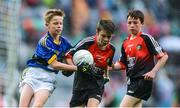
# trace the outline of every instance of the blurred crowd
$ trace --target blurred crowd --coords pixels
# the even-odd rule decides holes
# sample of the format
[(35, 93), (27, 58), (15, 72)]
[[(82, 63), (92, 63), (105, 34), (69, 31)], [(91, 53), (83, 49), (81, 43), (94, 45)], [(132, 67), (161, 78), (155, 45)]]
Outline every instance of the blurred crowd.
[[(180, 53), (180, 48), (179, 44), (180, 40), (180, 9), (178, 5), (180, 2), (179, 0), (22, 0), (22, 4), (20, 14), (20, 20), (21, 22), (20, 27), (22, 33), (21, 38), (22, 40), (20, 44), (19, 70), (22, 71), (26, 65), (27, 59), (31, 57), (36, 45), (42, 34), (46, 32), (45, 26), (43, 18), (43, 14), (47, 9), (52, 8), (59, 8), (65, 11), (66, 16), (64, 20), (64, 24), (63, 35), (68, 38), (73, 46), (80, 40), (88, 36), (94, 35), (96, 30), (96, 24), (100, 18), (108, 19), (112, 19), (115, 23), (117, 27), (116, 31), (112, 39), (112, 43), (116, 46), (116, 52), (114, 57), (114, 61), (118, 60), (120, 54), (120, 50), (122, 42), (127, 36), (126, 19), (127, 14), (129, 9), (138, 9), (143, 11), (145, 15), (145, 22), (144, 26), (143, 31), (148, 33), (155, 37), (166, 51), (167, 51), (169, 55), (169, 59), (167, 64), (158, 74), (155, 80), (155, 83), (153, 95), (148, 102), (144, 103), (144, 106), (152, 106), (165, 107), (180, 106), (180, 67), (179, 69), (180, 61), (179, 57)], [(125, 94), (126, 90), (126, 80), (124, 72), (110, 72), (111, 78), (110, 83), (106, 85), (106, 89), (104, 95), (102, 106), (114, 107), (118, 106), (122, 98)], [(66, 89), (64, 89), (65, 91), (70, 90), (68, 96), (71, 96), (71, 88), (64, 85)], [(70, 100), (60, 100), (56, 95), (57, 101), (65, 101)], [(60, 92), (59, 94), (61, 95), (63, 91), (58, 91), (58, 88), (55, 92)], [(64, 86), (59, 84), (59, 90)], [(71, 78), (69, 82), (72, 82), (73, 78), (72, 76)], [(50, 104), (49, 106), (55, 106)], [(67, 83), (71, 86), (73, 85)]]

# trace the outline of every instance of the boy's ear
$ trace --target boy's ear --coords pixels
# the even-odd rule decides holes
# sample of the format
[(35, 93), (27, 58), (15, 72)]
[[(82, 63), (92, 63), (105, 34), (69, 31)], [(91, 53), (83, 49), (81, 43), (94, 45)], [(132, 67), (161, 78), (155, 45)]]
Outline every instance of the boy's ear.
[(96, 35), (100, 34), (99, 33), (97, 29), (96, 30)]
[(50, 24), (48, 23), (44, 24), (47, 26)]

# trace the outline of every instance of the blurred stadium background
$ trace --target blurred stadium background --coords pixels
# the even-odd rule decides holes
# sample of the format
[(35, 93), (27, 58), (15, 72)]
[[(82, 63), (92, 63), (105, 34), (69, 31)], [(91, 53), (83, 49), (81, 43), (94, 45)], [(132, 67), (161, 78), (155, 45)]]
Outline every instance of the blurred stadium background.
[[(145, 15), (145, 22), (144, 31), (154, 36), (169, 54), (169, 58), (168, 62), (164, 68), (160, 70), (156, 78), (152, 96), (143, 106), (160, 107), (180, 107), (180, 44), (180, 13), (179, 0), (0, 0), (0, 94), (0, 107), (17, 107), (19, 98), (18, 84), (22, 70), (26, 67), (26, 62), (32, 55), (38, 40), (41, 38), (41, 35), (45, 30), (43, 14), (47, 8), (59, 8), (64, 10), (66, 14), (63, 33), (72, 43), (74, 45), (81, 39), (87, 36), (94, 35), (97, 21), (101, 18), (111, 18), (116, 23), (117, 27), (116, 33), (111, 42), (116, 46), (116, 51), (114, 61), (119, 59), (121, 45), (127, 34), (126, 23), (126, 17), (128, 10), (133, 8), (142, 10)], [(117, 107), (121, 101), (122, 97), (125, 95), (126, 87), (126, 82), (125, 73), (118, 71), (120, 72), (111, 72), (111, 81), (106, 86), (104, 97), (101, 104), (102, 107)], [(57, 76), (57, 87), (45, 106), (53, 107), (68, 106), (71, 97), (72, 91), (73, 76), (66, 78), (60, 72)]]

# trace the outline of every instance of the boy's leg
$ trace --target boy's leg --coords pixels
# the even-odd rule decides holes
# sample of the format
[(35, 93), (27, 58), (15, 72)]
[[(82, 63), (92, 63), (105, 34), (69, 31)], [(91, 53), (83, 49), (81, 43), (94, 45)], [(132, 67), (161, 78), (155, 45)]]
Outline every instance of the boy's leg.
[(48, 100), (49, 94), (49, 90), (45, 89), (41, 89), (43, 90), (40, 90), (34, 94), (34, 100), (33, 107), (43, 107), (47, 100)]
[[(137, 107), (141, 107), (142, 106), (142, 100), (138, 98), (132, 97), (133, 96), (125, 95), (125, 96), (122, 101), (120, 105), (120, 107), (135, 107), (137, 105)], [(138, 106), (139, 105), (139, 106)], [(141, 106), (140, 106), (141, 105)]]
[(83, 94), (82, 95), (80, 90), (79, 93), (77, 93), (73, 94), (73, 95), (70, 102), (70, 107), (71, 107), (75, 108), (73, 107), (77, 108), (81, 108), (85, 107), (85, 101), (84, 103), (85, 98), (84, 100), (85, 95), (84, 97), (85, 93)]
[(134, 105), (134, 107), (139, 108), (143, 107), (142, 106), (142, 101), (140, 101)]
[(89, 98), (88, 100), (87, 107), (98, 107), (100, 103), (98, 99), (94, 98)]
[(20, 93), (20, 98), (19, 107), (29, 107), (30, 104), (34, 93), (33, 92), (32, 88), (27, 84), (25, 84), (22, 88), (21, 95)]

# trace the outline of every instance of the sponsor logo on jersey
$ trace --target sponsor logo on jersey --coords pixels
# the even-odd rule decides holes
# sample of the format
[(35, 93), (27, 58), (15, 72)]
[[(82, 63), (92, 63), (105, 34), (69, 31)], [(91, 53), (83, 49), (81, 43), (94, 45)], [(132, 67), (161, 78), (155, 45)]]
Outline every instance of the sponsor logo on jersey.
[(129, 90), (126, 92), (130, 93), (134, 93), (134, 91)]
[(100, 98), (101, 98), (101, 95), (95, 95)]

